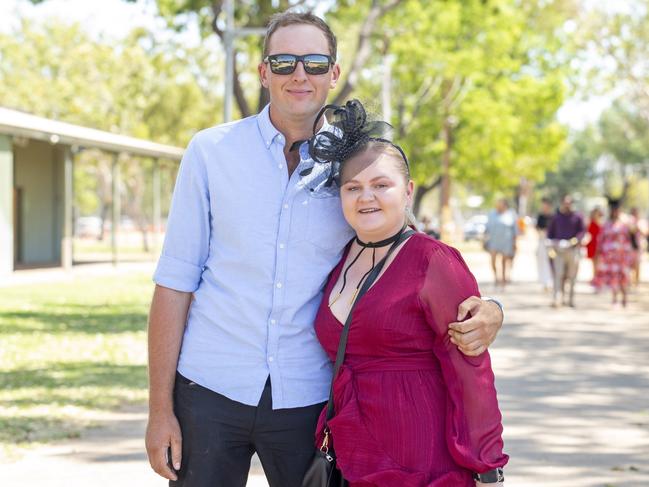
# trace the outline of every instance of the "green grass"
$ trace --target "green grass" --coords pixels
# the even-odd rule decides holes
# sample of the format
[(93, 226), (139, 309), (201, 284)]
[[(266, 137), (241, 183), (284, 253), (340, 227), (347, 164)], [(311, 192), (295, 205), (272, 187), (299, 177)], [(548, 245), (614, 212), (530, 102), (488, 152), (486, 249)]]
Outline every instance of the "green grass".
[[(99, 241), (93, 238), (75, 238), (73, 242), (74, 249), (73, 253), (75, 262), (110, 262), (112, 259), (112, 251), (110, 239), (109, 236), (102, 241)], [(140, 240), (136, 238), (122, 239), (118, 242), (118, 254), (121, 261), (155, 261), (160, 254), (161, 246), (161, 238), (156, 245), (153, 236), (149, 236), (150, 248), (149, 252), (144, 251)]]
[(0, 288), (0, 450), (8, 451), (13, 448), (76, 436), (104, 411), (111, 410), (125, 404), (142, 403), (146, 401), (146, 316), (153, 286), (148, 275), (139, 273), (134, 275), (93, 278), (78, 278), (73, 281)]

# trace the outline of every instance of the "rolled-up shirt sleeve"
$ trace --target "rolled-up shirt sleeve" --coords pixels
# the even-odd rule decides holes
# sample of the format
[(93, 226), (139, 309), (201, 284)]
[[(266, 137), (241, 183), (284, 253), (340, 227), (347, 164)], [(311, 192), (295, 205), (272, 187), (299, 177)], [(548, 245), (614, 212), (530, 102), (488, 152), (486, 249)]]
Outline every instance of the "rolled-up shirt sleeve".
[(195, 139), (193, 139), (184, 153), (177, 177), (168, 218), (165, 238), (162, 251), (153, 279), (156, 284), (182, 292), (194, 292), (198, 288), (209, 249), (210, 235), (210, 204), (207, 175), (204, 163)]

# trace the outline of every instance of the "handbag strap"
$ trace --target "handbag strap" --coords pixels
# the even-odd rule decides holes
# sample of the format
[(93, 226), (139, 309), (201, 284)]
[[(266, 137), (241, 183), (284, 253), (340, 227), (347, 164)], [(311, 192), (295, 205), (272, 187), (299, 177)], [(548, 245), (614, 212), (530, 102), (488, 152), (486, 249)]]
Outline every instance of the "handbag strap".
[(333, 393), (333, 383), (343, 362), (346, 349), (348, 335), (352, 319), (353, 312), (358, 302), (371, 286), (374, 282), (382, 270), (388, 258), (399, 245), (416, 232), (411, 229), (406, 229), (392, 245), (384, 257), (378, 262), (361, 287), (351, 307), (343, 328), (340, 339), (333, 371), (332, 381), (330, 387), (325, 424), (329, 420), (334, 416)]

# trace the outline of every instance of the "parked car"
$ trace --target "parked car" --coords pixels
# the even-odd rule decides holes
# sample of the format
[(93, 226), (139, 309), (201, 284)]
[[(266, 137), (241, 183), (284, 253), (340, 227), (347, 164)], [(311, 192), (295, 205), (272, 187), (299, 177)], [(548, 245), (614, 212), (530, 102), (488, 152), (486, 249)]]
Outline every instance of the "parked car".
[(471, 216), (463, 225), (464, 238), (466, 241), (475, 240), (482, 240), (484, 236), (485, 231), (488, 218), (487, 215), (481, 214)]
[(101, 218), (97, 216), (85, 216), (76, 218), (75, 227), (75, 236), (80, 237), (98, 237), (101, 232)]

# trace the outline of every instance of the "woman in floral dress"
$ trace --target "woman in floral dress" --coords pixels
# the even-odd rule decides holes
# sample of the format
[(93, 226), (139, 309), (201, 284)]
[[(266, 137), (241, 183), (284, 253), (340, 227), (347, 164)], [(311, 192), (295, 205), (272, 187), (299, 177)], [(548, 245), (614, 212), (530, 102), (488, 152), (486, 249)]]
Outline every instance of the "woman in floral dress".
[(609, 220), (605, 223), (598, 238), (596, 259), (597, 265), (594, 282), (595, 288), (609, 287), (612, 291), (612, 302), (616, 306), (619, 292), (622, 296), (622, 306), (626, 306), (627, 300), (627, 288), (629, 283), (630, 273), (633, 263), (633, 251), (630, 228), (620, 217), (620, 203), (617, 199), (609, 201), (610, 215)]

